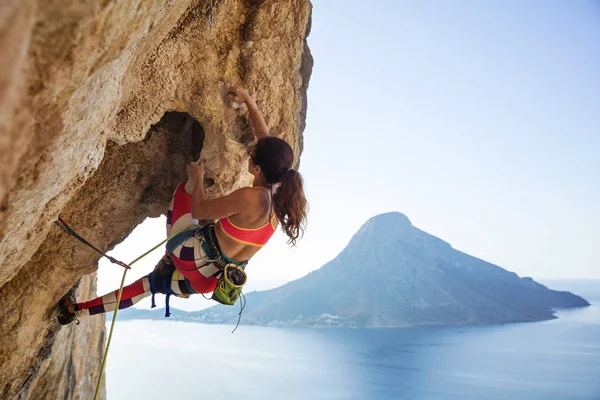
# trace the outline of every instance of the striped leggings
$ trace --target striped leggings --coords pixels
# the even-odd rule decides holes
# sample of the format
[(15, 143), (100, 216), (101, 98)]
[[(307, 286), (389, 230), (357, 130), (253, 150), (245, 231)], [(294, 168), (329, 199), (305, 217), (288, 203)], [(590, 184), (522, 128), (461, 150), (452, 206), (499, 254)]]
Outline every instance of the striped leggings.
[[(173, 271), (172, 261), (165, 255), (159, 262), (153, 272), (137, 280), (131, 284), (123, 288), (119, 309), (124, 309), (130, 307), (144, 298), (151, 295), (151, 280), (155, 286), (158, 293), (167, 294), (166, 290), (168, 279), (171, 278), (170, 287), (171, 291), (177, 296), (188, 296), (197, 292), (191, 287), (189, 280), (182, 276), (177, 270)], [(119, 290), (116, 290), (90, 301), (77, 303), (74, 305), (76, 317), (81, 317), (114, 311)]]

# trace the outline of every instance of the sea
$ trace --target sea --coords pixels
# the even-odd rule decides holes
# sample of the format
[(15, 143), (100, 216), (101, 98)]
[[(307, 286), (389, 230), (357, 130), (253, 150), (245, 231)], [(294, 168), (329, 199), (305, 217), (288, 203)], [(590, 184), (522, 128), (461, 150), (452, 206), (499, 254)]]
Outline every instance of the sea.
[(585, 308), (555, 311), (558, 318), (549, 321), (482, 326), (421, 327), (377, 329), (310, 329), (240, 326), (234, 334), (231, 326), (165, 321), (136, 320), (118, 322), (112, 341), (106, 369), (106, 387), (108, 400), (133, 399), (211, 399), (242, 400), (275, 399), (279, 400), (390, 399), (444, 399), (539, 400), (553, 399), (600, 400), (600, 281), (556, 282), (551, 288), (571, 290), (587, 299), (593, 305)]

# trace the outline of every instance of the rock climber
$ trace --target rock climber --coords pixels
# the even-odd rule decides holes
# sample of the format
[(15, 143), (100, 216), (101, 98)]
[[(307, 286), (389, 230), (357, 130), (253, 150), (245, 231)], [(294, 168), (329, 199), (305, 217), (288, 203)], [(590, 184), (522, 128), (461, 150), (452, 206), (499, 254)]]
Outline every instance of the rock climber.
[[(192, 294), (214, 292), (226, 266), (233, 266), (231, 278), (236, 278), (235, 272), (243, 271), (247, 263), (268, 241), (280, 224), (292, 245), (303, 234), (307, 211), (307, 206), (301, 174), (293, 168), (294, 154), (289, 144), (282, 139), (272, 136), (255, 101), (245, 89), (232, 87), (228, 96), (229, 101), (246, 105), (257, 141), (249, 147), (248, 171), (254, 176), (252, 186), (239, 189), (225, 196), (209, 200), (205, 198), (204, 183), (205, 168), (200, 159), (187, 165), (187, 182), (182, 183), (176, 188), (167, 213), (167, 237), (178, 231), (166, 244), (167, 250), (153, 272), (123, 288), (119, 309), (128, 308), (142, 299), (157, 292), (167, 294), (167, 317), (169, 294), (186, 297)], [(114, 311), (118, 294), (118, 290), (89, 301), (76, 303), (69, 295), (62, 298), (59, 305), (58, 323), (65, 325), (86, 316)], [(211, 222), (202, 226), (197, 225), (202, 219)], [(245, 284), (245, 273), (242, 280), (234, 283)]]

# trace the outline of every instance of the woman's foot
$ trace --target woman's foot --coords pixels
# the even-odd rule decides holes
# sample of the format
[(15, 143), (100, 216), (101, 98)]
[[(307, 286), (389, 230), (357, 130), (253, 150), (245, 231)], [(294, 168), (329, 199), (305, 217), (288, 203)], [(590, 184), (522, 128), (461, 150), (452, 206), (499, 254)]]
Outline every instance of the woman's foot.
[(159, 270), (161, 276), (171, 276), (171, 275), (175, 269), (172, 260), (170, 256), (164, 255), (155, 266), (154, 270)]
[(58, 313), (57, 319), (60, 325), (67, 325), (74, 321), (77, 325), (79, 323), (75, 316), (75, 309), (73, 301), (69, 295), (65, 295), (59, 302), (58, 306), (59, 310), (59, 315)]

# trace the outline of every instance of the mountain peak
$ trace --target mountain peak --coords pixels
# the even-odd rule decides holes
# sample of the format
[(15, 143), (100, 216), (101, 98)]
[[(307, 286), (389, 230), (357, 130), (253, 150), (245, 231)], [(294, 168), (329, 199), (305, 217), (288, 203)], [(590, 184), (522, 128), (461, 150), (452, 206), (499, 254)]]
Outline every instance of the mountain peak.
[(374, 241), (379, 242), (384, 242), (390, 240), (395, 240), (398, 238), (409, 238), (413, 236), (415, 229), (409, 219), (403, 214), (399, 212), (390, 212), (382, 214), (376, 215), (365, 222), (354, 236), (350, 242), (349, 248), (354, 244), (366, 243)]
[(364, 223), (357, 233), (358, 235), (363, 231), (375, 232), (373, 231), (381, 232), (388, 235), (391, 234), (396, 235), (409, 232), (414, 228), (408, 217), (399, 212), (387, 212), (389, 213), (380, 214), (372, 217)]
[(412, 227), (412, 224), (408, 217), (401, 212), (393, 211), (394, 212), (389, 212), (377, 215), (367, 220), (366, 224), (370, 223), (379, 224), (386, 224), (403, 225), (407, 225)]

